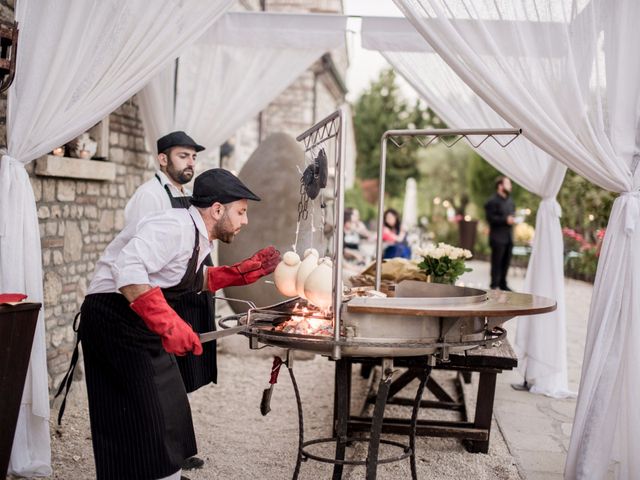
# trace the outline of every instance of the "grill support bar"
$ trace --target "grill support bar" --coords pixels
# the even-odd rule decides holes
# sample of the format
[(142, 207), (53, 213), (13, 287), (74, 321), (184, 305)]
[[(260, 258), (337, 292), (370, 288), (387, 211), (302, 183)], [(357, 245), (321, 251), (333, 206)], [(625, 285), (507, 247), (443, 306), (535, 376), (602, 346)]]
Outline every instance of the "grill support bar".
[[(417, 472), (415, 458), (415, 439), (417, 431), (418, 415), (422, 397), (432, 367), (426, 364), (419, 376), (420, 382), (413, 405), (412, 416), (409, 424), (408, 445), (380, 438), (383, 431), (384, 414), (394, 373), (393, 366), (393, 359), (386, 357), (383, 361), (383, 375), (380, 381), (373, 415), (368, 437), (348, 437), (348, 422), (350, 417), (351, 361), (347, 359), (337, 360), (335, 378), (334, 428), (333, 437), (304, 441), (303, 415), (301, 397), (291, 366), (286, 362), (294, 388), (298, 410), (299, 426), (299, 449), (292, 479), (297, 480), (300, 472), (301, 463), (309, 459), (334, 465), (332, 480), (342, 480), (344, 465), (366, 466), (366, 480), (377, 480), (377, 465), (399, 461), (409, 457), (413, 480), (417, 480)], [(345, 460), (346, 447), (349, 442), (364, 442), (368, 442), (368, 453), (365, 460)], [(324, 457), (310, 453), (306, 448), (315, 445), (335, 442), (336, 446), (334, 458)], [(402, 453), (394, 457), (379, 458), (380, 443), (401, 449)]]

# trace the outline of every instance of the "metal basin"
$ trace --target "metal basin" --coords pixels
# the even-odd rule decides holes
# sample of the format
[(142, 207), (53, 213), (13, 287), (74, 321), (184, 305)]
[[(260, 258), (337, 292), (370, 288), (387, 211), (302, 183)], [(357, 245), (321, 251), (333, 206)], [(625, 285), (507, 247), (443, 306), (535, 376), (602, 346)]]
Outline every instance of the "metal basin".
[[(484, 343), (500, 333), (489, 334), (485, 317), (474, 313), (473, 305), (482, 306), (487, 300), (487, 291), (470, 288), (413, 281), (404, 281), (397, 285), (395, 297), (384, 298), (374, 297), (355, 297), (343, 303), (341, 310), (341, 338), (337, 341), (331, 336), (319, 336), (285, 333), (249, 323), (247, 331), (243, 334), (250, 338), (252, 348), (258, 348), (261, 343), (286, 348), (307, 350), (334, 356), (338, 346), (341, 356), (414, 356), (431, 354), (444, 349), (448, 352), (462, 351)], [(255, 320), (275, 311), (287, 312), (300, 300), (294, 299), (263, 309), (254, 309), (250, 314)], [(437, 315), (431, 313), (456, 306), (471, 307), (470, 311), (462, 315)]]
[[(395, 297), (384, 298), (374, 297), (355, 297), (344, 305), (341, 316), (346, 338), (373, 344), (378, 343), (382, 340), (398, 346), (391, 347), (360, 346), (356, 355), (377, 356), (391, 354), (395, 356), (408, 355), (421, 355), (433, 353), (438, 349), (440, 344), (448, 344), (450, 352), (466, 350), (475, 346), (467, 344), (484, 340), (486, 325), (484, 316), (476, 316), (471, 312), (465, 316), (449, 316), (433, 315), (429, 312), (438, 311), (439, 307), (446, 308), (453, 306), (479, 304), (487, 302), (487, 291), (472, 288), (415, 281), (403, 281), (396, 286)], [(409, 348), (403, 345), (416, 345)]]

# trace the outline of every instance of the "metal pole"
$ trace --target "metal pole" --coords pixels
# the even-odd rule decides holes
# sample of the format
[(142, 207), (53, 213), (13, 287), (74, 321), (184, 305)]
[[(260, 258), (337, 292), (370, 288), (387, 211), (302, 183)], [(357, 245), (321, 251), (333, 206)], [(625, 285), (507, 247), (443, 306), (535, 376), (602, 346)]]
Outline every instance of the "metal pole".
[(384, 133), (382, 137), (399, 136), (434, 136), (438, 137), (460, 135), (458, 136), (481, 135), (518, 135), (522, 133), (522, 129), (508, 128), (500, 128), (496, 129), (417, 129), (395, 130), (389, 130)]
[(334, 338), (336, 345), (334, 346), (332, 358), (337, 360), (341, 358), (341, 350), (338, 344), (340, 340), (342, 296), (342, 271), (343, 249), (344, 195), (344, 158), (346, 154), (345, 115), (344, 108), (340, 107), (339, 112), (340, 123), (336, 143), (337, 156), (336, 175), (336, 182), (337, 194), (335, 200), (334, 216), (335, 220), (334, 237), (334, 251), (335, 261), (333, 267), (333, 294)]
[(387, 146), (387, 132), (385, 132), (382, 137), (381, 144), (381, 154), (379, 176), (378, 218), (376, 252), (376, 270), (375, 289), (380, 292), (381, 284), (382, 260), (382, 231), (384, 218), (384, 204), (385, 182), (386, 168)]

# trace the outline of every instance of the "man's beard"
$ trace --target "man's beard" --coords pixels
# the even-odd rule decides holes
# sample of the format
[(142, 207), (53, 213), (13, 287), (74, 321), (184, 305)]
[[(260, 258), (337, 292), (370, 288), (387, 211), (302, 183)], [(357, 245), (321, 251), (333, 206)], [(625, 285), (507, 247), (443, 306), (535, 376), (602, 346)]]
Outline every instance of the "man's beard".
[(167, 165), (167, 175), (173, 180), (178, 183), (182, 185), (190, 182), (193, 177), (194, 173), (193, 168), (187, 167), (180, 171), (175, 168), (173, 163), (169, 158)]
[(227, 210), (223, 214), (223, 215), (219, 221), (215, 224), (214, 229), (214, 233), (216, 238), (221, 241), (225, 243), (231, 243), (235, 237), (236, 233), (232, 226), (231, 222), (228, 217)]

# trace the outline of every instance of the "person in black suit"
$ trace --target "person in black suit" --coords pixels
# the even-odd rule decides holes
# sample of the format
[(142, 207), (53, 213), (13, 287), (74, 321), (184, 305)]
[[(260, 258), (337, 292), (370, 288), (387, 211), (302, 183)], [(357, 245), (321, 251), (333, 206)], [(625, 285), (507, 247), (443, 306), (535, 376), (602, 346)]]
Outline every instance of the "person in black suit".
[(510, 196), (512, 185), (508, 177), (500, 176), (495, 181), (496, 192), (484, 205), (486, 217), (490, 227), (491, 265), (491, 281), (490, 288), (511, 291), (507, 285), (506, 280), (512, 253), (513, 244), (512, 235), (512, 226), (515, 222), (515, 206)]

